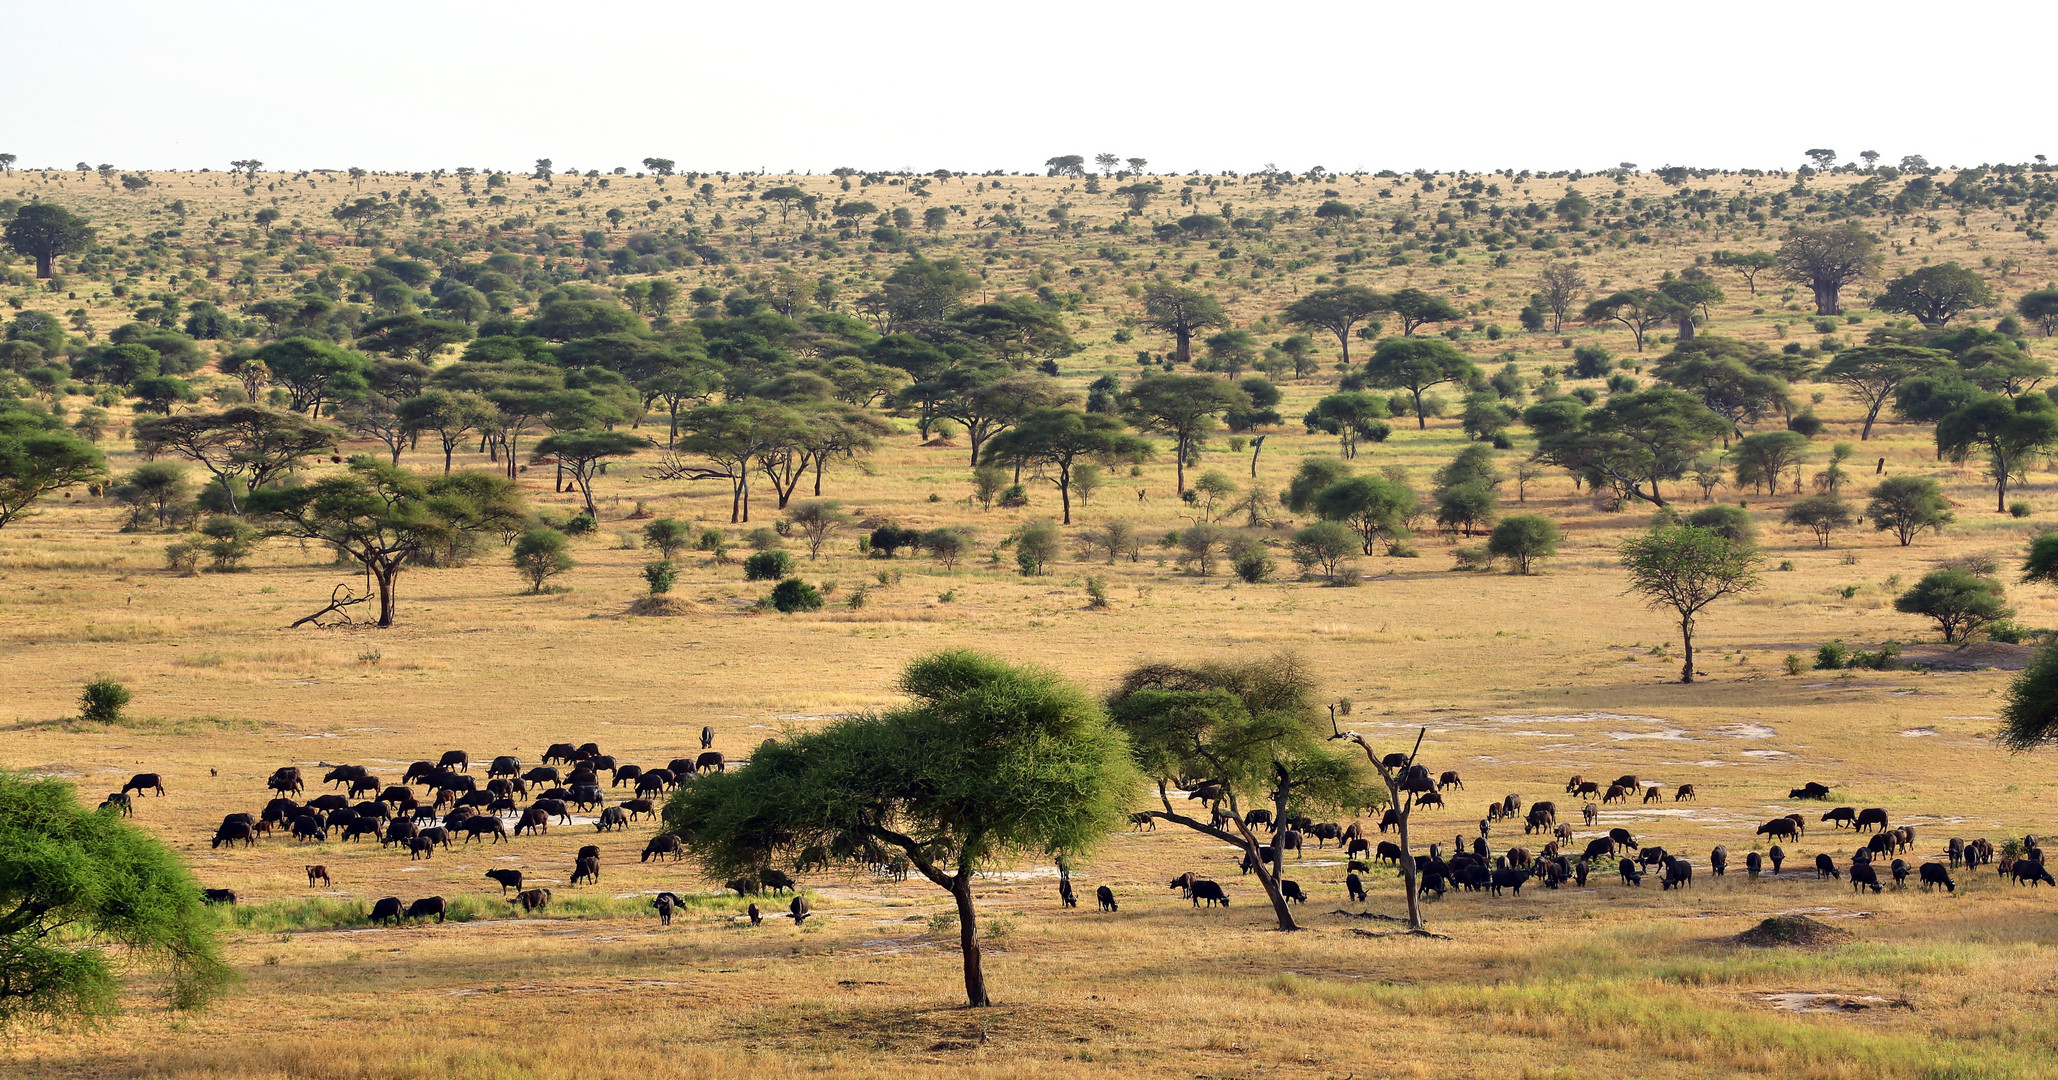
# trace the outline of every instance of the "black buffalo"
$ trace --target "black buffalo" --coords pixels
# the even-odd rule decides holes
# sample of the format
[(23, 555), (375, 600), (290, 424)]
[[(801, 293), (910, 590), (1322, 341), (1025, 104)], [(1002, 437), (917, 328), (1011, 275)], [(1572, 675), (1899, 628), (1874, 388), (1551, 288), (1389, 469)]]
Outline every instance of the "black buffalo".
[(415, 901), (407, 907), (404, 917), (409, 919), (426, 918), (433, 915), (438, 923), (443, 923), (447, 907), (442, 896), (433, 896)]
[(1191, 896), (1195, 906), (1200, 906), (1204, 900), (1209, 908), (1218, 904), (1225, 907), (1229, 906), (1229, 899), (1219, 884), (1211, 880), (1197, 879), (1192, 882)]
[(389, 922), (397, 922), (401, 917), (403, 909), (403, 901), (397, 897), (385, 897), (375, 902), (369, 917), (370, 921), (374, 923)]
[(522, 871), (514, 869), (496, 869), (487, 871), (484, 876), (497, 882), (502, 887), (503, 895), (510, 889), (520, 891), (522, 887), (524, 876)]

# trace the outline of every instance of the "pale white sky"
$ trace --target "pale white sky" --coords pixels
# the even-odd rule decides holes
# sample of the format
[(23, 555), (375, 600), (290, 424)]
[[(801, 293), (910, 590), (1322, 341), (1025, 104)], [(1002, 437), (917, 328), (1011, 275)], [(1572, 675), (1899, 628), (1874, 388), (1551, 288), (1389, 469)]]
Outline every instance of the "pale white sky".
[(1709, 0), (1700, 3), (1160, 2), (861, 0), (446, 2), (435, 0), (0, 0), (11, 92), (0, 116), (0, 147), (26, 167), (110, 163), (122, 168), (225, 168), (230, 159), (255, 156), (272, 168), (530, 168), (536, 158), (603, 171), (659, 155), (695, 170), (822, 171), (837, 167), (1030, 171), (1057, 153), (1147, 157), (1154, 171), (1289, 169), (1607, 168), (1621, 161), (1713, 167), (1796, 167), (1809, 147), (1923, 156), (1938, 165), (2027, 160), (2058, 149), (2047, 115), (2051, 83), (2043, 55), (2058, 28), (2058, 6), (2048, 2), (1888, 2)]

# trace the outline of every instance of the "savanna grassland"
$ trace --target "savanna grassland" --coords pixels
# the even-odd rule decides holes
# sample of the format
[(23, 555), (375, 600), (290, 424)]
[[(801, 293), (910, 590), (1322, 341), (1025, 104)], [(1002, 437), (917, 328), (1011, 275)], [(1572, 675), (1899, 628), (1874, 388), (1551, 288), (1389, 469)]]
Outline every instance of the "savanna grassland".
[[(162, 772), (169, 794), (137, 799), (136, 818), (242, 903), (222, 920), (241, 985), (205, 1013), (169, 1013), (139, 980), (125, 1016), (93, 1032), (21, 1030), (0, 1047), (12, 1076), (361, 1078), (870, 1075), (2035, 1077), (2058, 1072), (2054, 893), (1963, 870), (1953, 897), (1910, 889), (1863, 896), (1805, 871), (1819, 851), (1848, 860), (1853, 834), (1812, 826), (1777, 878), (1707, 873), (1717, 843), (1740, 865), (1757, 823), (1794, 809), (1785, 792), (1811, 779), (1917, 828), (1924, 858), (1954, 835), (2002, 840), (2051, 829), (2054, 782), (2044, 754), (2010, 754), (1994, 738), (2001, 695), (2029, 648), (1985, 642), (1959, 653), (1892, 599), (1929, 569), (1986, 556), (1998, 561), (2021, 627), (2058, 627), (2058, 595), (2012, 581), (2026, 544), (2058, 510), (2043, 460), (2011, 492), (2029, 516), (1999, 513), (1982, 461), (1938, 462), (1930, 428), (1885, 415), (1848, 466), (1858, 501), (1879, 475), (1938, 477), (1956, 521), (1906, 547), (1866, 524), (1816, 538), (1778, 522), (1797, 494), (1716, 488), (1757, 518), (1765, 585), (1701, 618), (1701, 682), (1679, 686), (1678, 625), (1627, 594), (1615, 546), (1650, 523), (1648, 505), (1610, 509), (1556, 468), (1516, 488), (1534, 437), (1512, 427), (1500, 509), (1551, 516), (1567, 540), (1533, 575), (1454, 571), (1453, 549), (1478, 541), (1420, 530), (1414, 558), (1367, 556), (1356, 588), (1300, 579), (1282, 552), (1270, 581), (1194, 573), (1156, 538), (1194, 523), (1166, 450), (1075, 506), (1062, 557), (1025, 577), (1003, 540), (1056, 511), (1056, 490), (1032, 480), (1027, 507), (979, 507), (962, 438), (924, 441), (906, 416), (872, 453), (828, 469), (822, 492), (858, 517), (923, 529), (967, 525), (977, 542), (953, 569), (919, 553), (868, 559), (847, 526), (814, 558), (785, 540), (826, 608), (780, 616), (735, 563), (746, 533), (780, 517), (762, 489), (750, 523), (731, 523), (727, 484), (654, 479), (655, 451), (618, 461), (596, 481), (597, 529), (571, 542), (576, 566), (533, 594), (495, 542), (464, 564), (405, 571), (395, 627), (286, 628), (356, 576), (314, 545), (267, 540), (235, 574), (167, 571), (164, 532), (123, 530), (124, 510), (80, 487), (0, 529), (0, 631), (9, 670), (0, 764), (71, 778), (94, 801), (139, 770)], [(1605, 389), (1567, 372), (1575, 345), (1604, 345), (1642, 385), (1669, 343), (1575, 320), (1558, 332), (1523, 332), (1517, 319), (1545, 265), (1576, 262), (1593, 297), (1702, 264), (1722, 289), (1700, 331), (1779, 346), (1855, 345), (1896, 318), (1864, 306), (1882, 281), (1920, 265), (1956, 261), (1985, 277), (1998, 301), (1955, 322), (1993, 327), (2019, 296), (2058, 277), (2058, 256), (2037, 229), (2050, 173), (1941, 170), (1923, 199), (1893, 205), (1915, 174), (1510, 175), (1125, 177), (960, 176), (514, 175), (284, 173), (11, 173), (0, 198), (58, 201), (100, 229), (93, 251), (61, 259), (55, 292), (13, 260), (0, 299), (61, 317), (81, 351), (136, 320), (177, 326), (204, 302), (231, 320), (192, 379), (203, 395), (238, 384), (213, 359), (277, 334), (251, 305), (321, 295), (347, 320), (433, 306), (362, 273), (385, 255), (433, 265), (518, 254), (490, 317), (524, 318), (555, 298), (614, 299), (653, 279), (870, 320), (862, 300), (912, 254), (963, 261), (988, 295), (1035, 295), (1058, 307), (1081, 350), (1055, 361), (1070, 390), (1162, 360), (1170, 339), (1137, 325), (1141, 287), (1163, 280), (1206, 291), (1263, 344), (1288, 337), (1280, 310), (1318, 286), (1420, 287), (1460, 308), (1452, 342), (1490, 374), (1512, 363), (1525, 388)], [(418, 861), (368, 843), (209, 848), (222, 813), (261, 807), (273, 767), (352, 762), (387, 776), (449, 748), (535, 760), (549, 742), (593, 740), (622, 761), (654, 765), (695, 750), (703, 724), (732, 760), (784, 731), (887, 703), (908, 660), (943, 647), (972, 647), (1049, 665), (1098, 692), (1141, 661), (1299, 652), (1376, 747), (1403, 750), (1424, 727), (1423, 760), (1465, 776), (1448, 809), (1417, 814), (1416, 843), (1473, 836), (1482, 806), (1508, 792), (1560, 801), (1566, 777), (1633, 773), (1664, 784), (1668, 799), (1600, 815), (1697, 862), (1690, 891), (1595, 883), (1497, 898), (1457, 891), (1427, 907), (1435, 939), (1361, 936), (1386, 927), (1330, 911), (1400, 912), (1397, 879), (1376, 870), (1369, 905), (1347, 905), (1333, 847), (1288, 863), (1309, 894), (1301, 934), (1280, 934), (1228, 848), (1169, 826), (1117, 835), (1073, 872), (1084, 893), (1109, 884), (1122, 911), (1060, 910), (1050, 865), (1026, 858), (982, 884), (995, 1008), (963, 1010), (946, 896), (924, 883), (837, 872), (806, 876), (819, 918), (754, 927), (687, 864), (637, 861), (652, 824), (599, 836), (585, 824)], [(1775, 250), (1788, 225), (1855, 219), (1880, 237), (1884, 267), (1821, 332), (1805, 289), (1714, 267), (1714, 252)], [(1337, 451), (1296, 419), (1337, 385), (1332, 338), (1316, 372), (1280, 372), (1281, 416), (1258, 455), (1216, 431), (1188, 470), (1276, 493), (1305, 458)], [(644, 617), (640, 527), (661, 516), (723, 531), (735, 554), (683, 553), (672, 616)], [(1361, 449), (1357, 469), (1395, 468), (1417, 488), (1471, 441), (1452, 415)], [(1810, 477), (1858, 430), (1863, 411), (1842, 387), (1802, 380), (1790, 388), (1826, 425), (1801, 462)], [(1821, 949), (1750, 949), (1731, 940), (1764, 917), (1808, 912), (1850, 935)], [(1820, 643), (1895, 643), (1929, 669), (1809, 671)], [(367, 928), (358, 913), (376, 897), (450, 897), (460, 917), (441, 925)], [(517, 866), (558, 894), (552, 914), (517, 919), (482, 873)], [(112, 727), (74, 721), (81, 684), (104, 675), (131, 688), (130, 721)], [(1119, 518), (1146, 538), (1138, 558), (1077, 554), (1073, 539)], [(133, 406), (114, 394), (102, 448), (117, 476), (143, 462), (126, 437)], [(1197, 911), (1164, 884), (1187, 869), (1224, 882), (1233, 905)], [(580, 503), (539, 465), (517, 481), (532, 506), (563, 518)], [(703, 894), (666, 930), (644, 906), (657, 889)], [(574, 848), (602, 847), (601, 883), (568, 885)], [(1838, 994), (1867, 1008), (1796, 1012), (1786, 994)], [(77, 414), (99, 386), (38, 396)], [(760, 197), (787, 185), (819, 199), (813, 210)], [(877, 213), (838, 224), (833, 207), (862, 199)], [(402, 464), (441, 472), (427, 439)], [(1306, 518), (1276, 510), (1275, 547)], [(1691, 512), (1697, 486), (1672, 482), (1666, 494)], [(703, 305), (682, 295), (667, 320), (683, 324)], [(326, 864), (333, 884), (310, 890), (306, 863)], [(457, 467), (496, 467), (469, 442)], [(1162, 184), (1129, 216), (1138, 180)], [(1315, 217), (1333, 199), (1359, 215)]]

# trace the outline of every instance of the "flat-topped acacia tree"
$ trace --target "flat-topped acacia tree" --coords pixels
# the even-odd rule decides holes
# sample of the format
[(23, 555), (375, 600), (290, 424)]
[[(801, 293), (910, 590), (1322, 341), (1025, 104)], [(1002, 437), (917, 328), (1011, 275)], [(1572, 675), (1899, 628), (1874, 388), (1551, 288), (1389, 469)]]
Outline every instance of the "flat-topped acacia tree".
[(884, 863), (898, 856), (955, 900), (968, 1005), (989, 1006), (973, 892), (973, 875), (1014, 854), (1047, 854), (1070, 858), (1090, 849), (1125, 821), (1126, 801), (1137, 782), (1126, 741), (1092, 697), (1048, 670), (1011, 664), (976, 652), (952, 650), (916, 660), (899, 679), (907, 703), (766, 743), (739, 769), (707, 776), (675, 793), (664, 809), (665, 824), (711, 879), (759, 873), (777, 863), (814, 865), (823, 861)]

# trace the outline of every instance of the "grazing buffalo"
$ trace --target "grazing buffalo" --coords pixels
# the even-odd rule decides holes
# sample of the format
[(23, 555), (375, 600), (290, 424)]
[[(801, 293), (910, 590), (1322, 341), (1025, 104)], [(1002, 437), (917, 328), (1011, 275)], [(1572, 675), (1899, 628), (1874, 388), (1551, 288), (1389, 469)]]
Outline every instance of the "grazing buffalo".
[(632, 782), (643, 775), (643, 770), (640, 766), (632, 764), (625, 764), (612, 771), (612, 777), (610, 787), (618, 787), (627, 782)]
[(710, 726), (704, 726), (701, 731), (700, 736), (700, 747), (704, 750), (711, 748), (714, 738), (714, 729)]
[(379, 801), (392, 804), (397, 808), (405, 809), (414, 807), (417, 803), (416, 797), (410, 788), (405, 786), (389, 786), (379, 795)]
[(1219, 904), (1225, 907), (1229, 906), (1229, 899), (1219, 884), (1211, 880), (1199, 879), (1193, 881), (1190, 896), (1195, 906), (1200, 906), (1204, 900), (1209, 908)]
[(604, 803), (605, 796), (600, 788), (594, 784), (580, 784), (572, 787), (569, 801), (583, 810), (588, 809)]
[(1488, 889), (1490, 895), (1498, 896), (1503, 888), (1511, 889), (1515, 895), (1519, 896), (1521, 887), (1531, 878), (1529, 871), (1507, 868), (1493, 870), (1490, 875)]
[(797, 891), (796, 884), (790, 876), (777, 869), (767, 869), (758, 876), (763, 887), (772, 891), (774, 895), (789, 891)]
[(758, 880), (754, 877), (742, 877), (725, 882), (724, 888), (738, 893), (739, 897), (755, 894), (760, 891)]
[(542, 754), (542, 761), (546, 764), (557, 762), (570, 763), (576, 759), (578, 753), (572, 743), (554, 743)]
[(1619, 802), (1626, 802), (1629, 790), (1619, 785), (1611, 785), (1607, 790), (1602, 799), (1603, 805)]
[(1428, 808), (1432, 807), (1441, 808), (1445, 806), (1444, 800), (1440, 794), (1432, 792), (1419, 795), (1416, 802), (1416, 808)]
[(1118, 911), (1118, 907), (1114, 893), (1108, 885), (1097, 886), (1096, 894), (1099, 912), (1110, 913)]
[(789, 904), (789, 916), (797, 927), (803, 924), (812, 914), (811, 906), (805, 898), (796, 895)]
[(1757, 828), (1756, 835), (1764, 835), (1776, 838), (1795, 837), (1799, 836), (1799, 830), (1795, 823), (1789, 818), (1782, 817), (1770, 820)]
[(715, 771), (725, 771), (725, 759), (721, 752), (709, 750), (702, 753), (695, 760), (694, 769), (696, 773)]
[(1062, 908), (1077, 908), (1077, 897), (1068, 878), (1060, 878), (1058, 885), (1059, 896)]
[(1398, 812), (1391, 807), (1383, 811), (1377, 826), (1379, 832), (1384, 833), (1392, 829), (1399, 829), (1399, 819)]
[(1271, 811), (1263, 809), (1255, 809), (1248, 812), (1244, 819), (1244, 824), (1251, 828), (1271, 828), (1273, 824), (1273, 815)]
[(1294, 903), (1304, 903), (1307, 898), (1301, 887), (1293, 880), (1282, 879), (1278, 884), (1283, 898)]
[(353, 782), (367, 775), (368, 771), (365, 766), (355, 765), (343, 765), (331, 768), (325, 775), (323, 779), (323, 784), (336, 784), (341, 785)]
[(432, 859), (435, 846), (434, 840), (424, 836), (417, 835), (407, 840), (411, 861)]
[(1583, 858), (1574, 865), (1574, 876), (1576, 884), (1583, 889), (1586, 885), (1591, 871), (1590, 863)]
[(1596, 861), (1602, 858), (1614, 856), (1616, 849), (1613, 841), (1608, 838), (1602, 837), (1590, 841), (1581, 857), (1582, 859)]
[(1675, 790), (1673, 801), (1675, 802), (1698, 798), (1694, 784), (1688, 783), (1679, 785)]
[(574, 752), (576, 760), (588, 760), (602, 755), (597, 743), (589, 741), (578, 746)]
[(1198, 875), (1190, 871), (1173, 878), (1167, 887), (1180, 890), (1183, 898), (1190, 897), (1193, 883), (1198, 879)]
[(578, 859), (570, 883), (576, 887), (583, 879), (589, 883), (597, 883), (600, 866), (598, 858), (589, 856)]
[(1763, 863), (1763, 857), (1756, 851), (1747, 852), (1745, 863), (1748, 876), (1754, 879), (1760, 874)]
[(634, 793), (640, 797), (663, 793), (672, 785), (673, 775), (670, 770), (660, 769), (653, 769), (645, 772), (635, 780)]
[(557, 768), (549, 766), (539, 766), (528, 770), (519, 777), (528, 783), (557, 785), (562, 782), (562, 775)]
[(382, 845), (411, 840), (418, 834), (418, 827), (412, 819), (399, 819), (389, 825), (382, 841)]
[(540, 811), (564, 824), (570, 824), (570, 818), (569, 809), (562, 800), (551, 798), (538, 798), (529, 808), (531, 812)]
[(1815, 866), (1818, 878), (1840, 879), (1841, 875), (1830, 855), (1824, 853), (1816, 855)]
[(1398, 865), (1403, 853), (1401, 848), (1397, 844), (1390, 842), (1382, 841), (1378, 844), (1372, 858), (1375, 863), (1387, 862)]
[(522, 871), (514, 869), (496, 869), (487, 871), (484, 876), (497, 882), (502, 887), (503, 895), (510, 889), (520, 891), (522, 887), (524, 876)]
[(306, 804), (307, 808), (320, 811), (332, 811), (344, 809), (350, 807), (350, 800), (344, 795), (331, 793), (320, 796)]
[(467, 772), (469, 771), (469, 758), (467, 752), (460, 750), (451, 750), (443, 753), (438, 762), (438, 769), (450, 769), (455, 768)]
[(1905, 860), (1897, 858), (1892, 861), (1890, 868), (1895, 887), (1899, 889), (1904, 888), (1906, 880), (1910, 872), (1909, 864)]
[(1798, 800), (1819, 800), (1826, 799), (1830, 793), (1830, 788), (1816, 782), (1810, 782), (1799, 788), (1790, 790), (1788, 798)]
[(2052, 884), (2058, 887), (2058, 881), (2054, 881), (2052, 875), (2040, 864), (2026, 858), (2015, 860), (2008, 870), (2016, 885), (2028, 884), (2034, 887), (2040, 884)]
[(367, 774), (350, 782), (347, 791), (350, 797), (355, 798), (362, 794), (371, 794), (381, 790), (382, 780), (375, 775)]
[(523, 812), (514, 829), (514, 835), (519, 836), (526, 832), (533, 832), (546, 835), (550, 816), (545, 810), (532, 807)]
[(1618, 827), (1609, 829), (1608, 837), (1617, 847), (1635, 851), (1639, 849), (1639, 845), (1628, 830)]
[(1856, 816), (1856, 810), (1849, 807), (1837, 807), (1821, 815), (1820, 821), (1833, 823), (1833, 828), (1842, 828), (1851, 825)]
[(290, 830), (296, 839), (326, 842), (326, 825), (323, 819), (314, 815), (305, 815), (295, 819)]
[(1663, 878), (1661, 884), (1663, 890), (1689, 887), (1692, 882), (1692, 868), (1688, 860), (1678, 857), (1670, 857), (1665, 861)]
[(380, 899), (374, 903), (368, 920), (375, 924), (385, 922), (397, 923), (402, 916), (403, 902), (400, 898), (388, 896)]
[(1642, 803), (1647, 804), (1654, 802), (1662, 802), (1662, 786), (1654, 784), (1645, 788)]
[(608, 807), (603, 809), (595, 825), (597, 831), (603, 832), (626, 829), (628, 821), (626, 813), (619, 807)]
[(121, 789), (122, 793), (133, 791), (139, 794), (145, 791), (154, 791), (157, 796), (163, 796), (165, 791), (158, 773), (137, 773)]
[(572, 770), (566, 777), (565, 782), (566, 786), (576, 788), (582, 786), (597, 786), (597, 772), (583, 762), (579, 767)]
[(236, 905), (237, 897), (233, 890), (212, 888), (206, 888), (202, 890), (202, 902), (210, 905), (219, 904)]
[(254, 846), (256, 831), (254, 825), (240, 821), (225, 821), (216, 831), (211, 844), (211, 848), (218, 848), (224, 844), (232, 845), (239, 840), (247, 847)]
[(1855, 820), (1854, 827), (1858, 832), (1865, 832), (1869, 829), (1879, 829), (1884, 830), (1888, 824), (1888, 814), (1883, 808), (1866, 808), (1860, 810)]
[(1464, 790), (1464, 786), (1460, 774), (1456, 771), (1445, 771), (1440, 774), (1437, 783), (1437, 789), (1441, 791), (1453, 787)]
[(267, 788), (280, 794), (297, 793), (304, 791), (304, 780), (300, 768), (296, 766), (284, 766), (275, 770), (267, 780)]
[(488, 777), (517, 777), (523, 769), (518, 758), (511, 756), (503, 755), (494, 757), (489, 765), (488, 772)]
[(508, 833), (502, 820), (498, 816), (484, 815), (469, 818), (462, 822), (459, 828), (465, 835), (466, 844), (483, 834), (490, 835), (496, 844), (508, 839)]
[(1302, 857), (1303, 849), (1303, 833), (1291, 828), (1281, 830), (1277, 837), (1280, 853), (1290, 849), (1295, 852), (1296, 858)]
[(1713, 873), (1717, 876), (1725, 876), (1728, 856), (1725, 845), (1717, 845), (1710, 853), (1710, 862)]
[(1641, 886), (1642, 875), (1634, 862), (1625, 859), (1618, 863), (1618, 869), (1624, 886)]
[(521, 891), (510, 903), (518, 905), (523, 913), (539, 911), (547, 907), (552, 897), (552, 891), (546, 887)]
[(1948, 893), (1955, 894), (1955, 884), (1945, 865), (1933, 862), (1926, 862), (1920, 866), (1918, 872), (1921, 885), (1924, 891), (1932, 891), (1937, 884), (1944, 886)]
[(1952, 837), (1948, 842), (1946, 850), (1950, 866), (1957, 867), (1963, 863), (1966, 853), (1966, 844), (1962, 838)]
[(1785, 857), (1785, 852), (1781, 846), (1774, 844), (1768, 850), (1767, 857), (1772, 864), (1772, 873), (1779, 874)]
[(433, 915), (439, 924), (445, 920), (446, 906), (443, 897), (435, 896), (415, 901), (407, 907), (404, 917), (409, 919), (426, 918)]
[(100, 809), (115, 809), (120, 816), (127, 817), (133, 817), (134, 811), (133, 802), (130, 796), (125, 792), (109, 793), (105, 800), (99, 805)]
[(1868, 887), (1875, 893), (1881, 892), (1881, 886), (1875, 869), (1869, 861), (1854, 861), (1849, 868), (1849, 877), (1854, 892), (1858, 892)]
[(648, 841), (642, 853), (641, 862), (647, 862), (654, 856), (669, 856), (675, 860), (683, 856), (683, 849), (678, 836), (671, 834), (660, 834)]
[(413, 783), (419, 780), (425, 780), (439, 772), (436, 764), (426, 760), (417, 760), (409, 765), (402, 778), (402, 783)]
[(325, 865), (305, 865), (304, 869), (311, 889), (318, 880), (325, 886), (331, 885), (331, 880)]
[(629, 819), (633, 821), (644, 815), (655, 815), (654, 805), (650, 799), (632, 799), (624, 801), (619, 808), (625, 811)]

